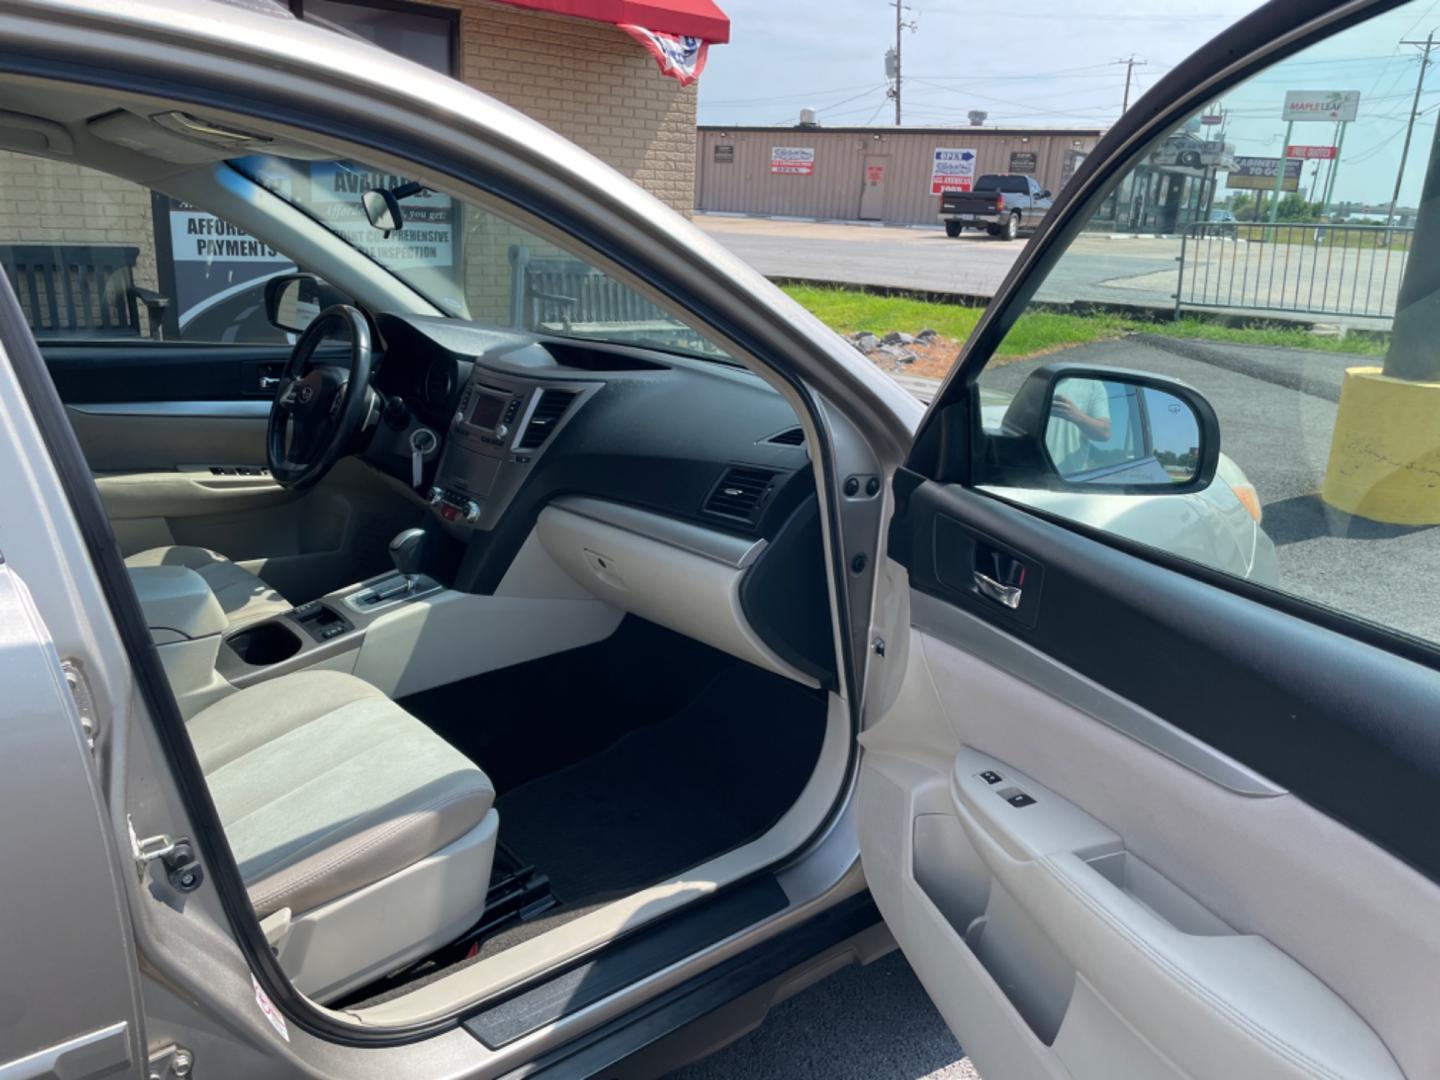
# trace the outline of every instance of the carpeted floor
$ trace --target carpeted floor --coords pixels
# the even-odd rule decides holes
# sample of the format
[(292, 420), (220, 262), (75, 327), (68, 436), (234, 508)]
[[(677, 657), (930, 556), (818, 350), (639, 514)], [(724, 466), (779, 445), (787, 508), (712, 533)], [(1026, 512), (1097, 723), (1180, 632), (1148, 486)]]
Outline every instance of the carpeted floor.
[(484, 768), (499, 790), (500, 839), (516, 860), (549, 877), (557, 907), (488, 936), (472, 956), (426, 970), (369, 996), (367, 1003), (383, 1000), (510, 948), (614, 900), (741, 845), (767, 830), (793, 804), (814, 768), (825, 729), (826, 696), (640, 621), (628, 619), (616, 636), (598, 646), (441, 688), (400, 702)]

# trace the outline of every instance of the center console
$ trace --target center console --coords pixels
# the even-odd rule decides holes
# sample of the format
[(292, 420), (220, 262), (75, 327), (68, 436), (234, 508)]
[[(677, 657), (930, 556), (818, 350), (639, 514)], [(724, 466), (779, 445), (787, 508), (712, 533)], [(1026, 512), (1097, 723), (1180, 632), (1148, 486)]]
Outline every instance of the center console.
[(495, 526), (558, 430), (571, 420), (589, 396), (599, 389), (596, 383), (562, 382), (499, 371), (476, 364), (451, 423), (445, 448), (427, 499), (446, 531), (463, 540), (473, 530), (489, 530)]

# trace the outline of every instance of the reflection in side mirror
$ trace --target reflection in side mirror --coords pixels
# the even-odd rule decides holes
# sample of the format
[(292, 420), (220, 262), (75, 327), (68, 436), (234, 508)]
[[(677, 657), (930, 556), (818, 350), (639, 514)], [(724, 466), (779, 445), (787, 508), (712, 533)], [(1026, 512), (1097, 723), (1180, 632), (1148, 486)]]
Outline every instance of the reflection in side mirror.
[(337, 290), (313, 275), (304, 273), (278, 274), (267, 281), (265, 287), (265, 307), (268, 321), (278, 328), (289, 332), (300, 333), (326, 308), (346, 301), (345, 297)]
[(1068, 483), (1112, 485), (1163, 490), (1196, 483), (1201, 473), (1202, 423), (1189, 402), (1162, 388), (1086, 375), (1061, 377), (1054, 386), (1044, 430), (1044, 446), (1057, 475)]
[(363, 209), (369, 222), (373, 227), (382, 231), (387, 238), (392, 232), (399, 231), (403, 225), (403, 213), (398, 199), (394, 193), (385, 189), (370, 189), (362, 193), (361, 200)]

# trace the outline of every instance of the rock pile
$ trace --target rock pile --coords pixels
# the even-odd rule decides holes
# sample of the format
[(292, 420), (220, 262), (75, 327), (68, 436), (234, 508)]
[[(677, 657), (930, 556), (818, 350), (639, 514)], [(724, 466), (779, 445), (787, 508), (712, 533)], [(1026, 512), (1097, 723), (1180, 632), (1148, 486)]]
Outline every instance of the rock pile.
[(936, 330), (927, 328), (914, 335), (899, 331), (891, 331), (881, 336), (864, 330), (848, 335), (847, 339), (857, 350), (882, 366), (887, 366), (892, 370), (899, 370), (912, 364), (919, 358), (911, 346), (927, 346), (937, 341), (941, 337)]

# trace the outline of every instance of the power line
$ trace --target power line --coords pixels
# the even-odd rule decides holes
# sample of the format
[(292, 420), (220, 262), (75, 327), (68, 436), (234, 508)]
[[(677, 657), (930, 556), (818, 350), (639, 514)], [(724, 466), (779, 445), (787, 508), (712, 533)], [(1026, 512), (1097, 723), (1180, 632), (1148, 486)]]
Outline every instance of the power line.
[[(1156, 13), (1121, 13), (1087, 14), (1065, 12), (1062, 20), (1066, 22), (1080, 21), (1103, 22), (1213, 22), (1217, 21), (1232, 22), (1242, 17), (1249, 12), (1208, 14), (1176, 15), (1160, 15)], [(1056, 21), (1057, 15), (1053, 12), (1019, 12), (1008, 9), (985, 10), (933, 7), (926, 5), (925, 14), (952, 15), (971, 17), (1002, 17), (1008, 20), (1021, 19)]]
[[(705, 105), (758, 104), (771, 104), (784, 101), (792, 100), (820, 98), (837, 93), (845, 93), (861, 90), (862, 86), (857, 84), (828, 90), (820, 90), (781, 96), (769, 95), (761, 97), (738, 99), (705, 99)], [(873, 89), (874, 83), (870, 86), (863, 89)]]

